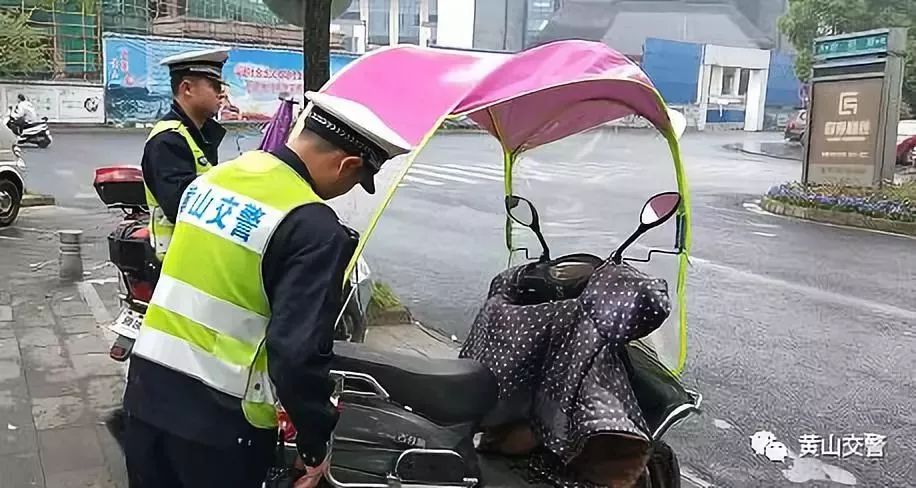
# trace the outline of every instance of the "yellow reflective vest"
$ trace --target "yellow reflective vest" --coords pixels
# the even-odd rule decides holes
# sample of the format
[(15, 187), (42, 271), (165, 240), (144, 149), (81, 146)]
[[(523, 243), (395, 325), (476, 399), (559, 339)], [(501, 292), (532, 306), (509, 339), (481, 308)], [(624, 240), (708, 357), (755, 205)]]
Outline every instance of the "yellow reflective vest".
[(192, 183), (183, 194), (173, 235), (157, 285), (134, 348), (134, 354), (193, 377), (215, 389), (239, 398), (248, 423), (261, 428), (272, 428), (277, 425), (275, 392), (267, 372), (267, 352), (264, 344), (270, 309), (262, 279), (261, 262), (274, 230), (290, 211), (306, 204), (323, 202), (306, 181), (285, 163), (268, 153), (259, 151), (247, 153), (235, 160), (215, 167)]
[[(171, 240), (175, 226), (165, 215), (156, 199), (152, 194), (144, 180), (145, 198), (151, 214), (149, 226), (151, 244), (155, 250), (158, 258), (163, 259)], [(175, 131), (185, 139), (194, 157), (196, 171), (198, 176), (206, 172), (213, 167), (206, 157), (203, 151), (192, 137), (188, 129), (182, 122), (175, 120), (159, 121), (148, 135), (147, 142), (158, 134), (168, 131)]]

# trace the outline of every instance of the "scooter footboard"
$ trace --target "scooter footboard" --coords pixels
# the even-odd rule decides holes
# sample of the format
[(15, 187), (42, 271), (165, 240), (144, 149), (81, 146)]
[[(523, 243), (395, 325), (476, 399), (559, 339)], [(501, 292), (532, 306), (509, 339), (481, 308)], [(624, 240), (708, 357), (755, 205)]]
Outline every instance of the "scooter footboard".
[[(408, 449), (399, 454), (393, 466), (385, 476), (372, 475), (355, 469), (343, 467), (334, 462), (327, 476), (328, 483), (335, 488), (473, 488), (479, 485), (479, 478), (468, 475), (467, 460), (455, 451), (446, 449)], [(335, 457), (339, 454), (335, 448)]]

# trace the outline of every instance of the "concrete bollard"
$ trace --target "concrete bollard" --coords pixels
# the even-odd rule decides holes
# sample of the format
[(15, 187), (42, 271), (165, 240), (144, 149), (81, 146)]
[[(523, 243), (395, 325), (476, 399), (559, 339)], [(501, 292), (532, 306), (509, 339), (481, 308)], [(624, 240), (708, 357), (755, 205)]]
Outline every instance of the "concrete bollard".
[(82, 231), (76, 230), (61, 230), (58, 232), (60, 241), (59, 262), (59, 275), (62, 280), (71, 281), (80, 281), (83, 277), (83, 266), (81, 254), (81, 247), (80, 243)]

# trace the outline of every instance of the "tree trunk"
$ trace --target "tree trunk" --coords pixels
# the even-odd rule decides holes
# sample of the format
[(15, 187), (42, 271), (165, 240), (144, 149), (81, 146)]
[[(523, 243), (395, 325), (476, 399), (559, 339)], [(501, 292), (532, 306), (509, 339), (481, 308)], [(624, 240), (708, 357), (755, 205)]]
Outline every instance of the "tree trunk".
[(331, 0), (304, 0), (303, 44), (304, 72), (304, 90), (309, 91), (317, 91), (327, 82), (330, 76), (329, 58), (330, 40)]

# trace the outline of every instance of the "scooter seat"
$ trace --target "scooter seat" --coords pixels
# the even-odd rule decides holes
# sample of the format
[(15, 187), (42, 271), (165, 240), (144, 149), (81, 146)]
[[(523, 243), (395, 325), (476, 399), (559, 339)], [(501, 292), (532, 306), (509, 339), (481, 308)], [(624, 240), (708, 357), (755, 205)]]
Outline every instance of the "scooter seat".
[(495, 405), (498, 393), (498, 385), (495, 377), (482, 363), (467, 359), (433, 359), (381, 351), (362, 344), (347, 342), (335, 342), (335, 358), (332, 369), (356, 372), (370, 375), (387, 391), (392, 400), (438, 423), (446, 425), (479, 420)]

